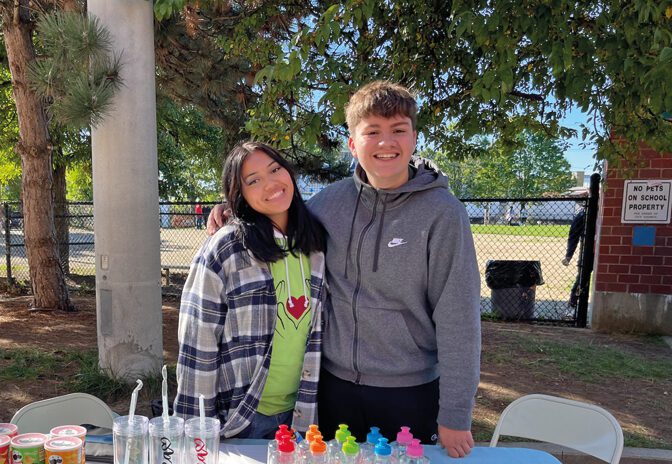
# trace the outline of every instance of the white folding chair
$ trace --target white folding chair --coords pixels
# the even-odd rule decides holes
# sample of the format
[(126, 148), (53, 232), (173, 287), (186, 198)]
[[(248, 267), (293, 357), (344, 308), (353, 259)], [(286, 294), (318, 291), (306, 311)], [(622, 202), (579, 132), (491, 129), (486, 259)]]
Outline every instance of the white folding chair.
[(620, 425), (611, 414), (599, 406), (562, 398), (538, 394), (532, 394), (520, 398), (514, 401), (503, 411), (493, 434), (490, 447), (496, 446), (500, 435), (505, 435), (531, 439), (564, 446), (595, 457), (611, 464), (618, 464), (623, 448), (623, 434)]
[(32, 432), (47, 433), (55, 426), (64, 425), (72, 425), (91, 424), (99, 427), (112, 428), (115, 415), (105, 403), (96, 397), (85, 393), (75, 393), (47, 399), (31, 403), (21, 408), (11, 419), (11, 423), (18, 426), (20, 433), (28, 433)]

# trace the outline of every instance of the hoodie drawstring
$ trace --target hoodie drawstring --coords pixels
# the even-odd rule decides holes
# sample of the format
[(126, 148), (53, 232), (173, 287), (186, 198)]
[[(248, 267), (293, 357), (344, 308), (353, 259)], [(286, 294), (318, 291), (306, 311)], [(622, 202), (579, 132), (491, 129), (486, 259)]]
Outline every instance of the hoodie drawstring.
[(372, 271), (377, 273), (378, 266), (378, 262), (380, 247), (380, 243), (383, 227), (386, 209), (387, 204), (386, 199), (387, 195), (383, 193), (382, 198), (383, 207), (377, 234), (375, 244), (375, 249), (373, 263)]
[(349, 234), (348, 243), (345, 260), (345, 266), (344, 273), (346, 280), (348, 277), (348, 264), (350, 257), (351, 245), (353, 233), (354, 225), (363, 189), (363, 185), (360, 185), (357, 197), (354, 211), (351, 222)]

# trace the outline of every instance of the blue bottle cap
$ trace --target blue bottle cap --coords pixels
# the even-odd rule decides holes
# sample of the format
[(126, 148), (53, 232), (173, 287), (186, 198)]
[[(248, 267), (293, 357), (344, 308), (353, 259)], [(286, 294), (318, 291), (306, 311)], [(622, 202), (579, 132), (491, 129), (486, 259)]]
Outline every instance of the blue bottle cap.
[(388, 439), (383, 437), (380, 437), (374, 449), (374, 453), (379, 456), (387, 456), (391, 455), (392, 450), (390, 445), (388, 443)]
[(377, 427), (370, 427), (370, 431), (367, 435), (366, 440), (369, 443), (374, 444), (374, 445), (378, 443), (378, 439), (382, 437), (379, 431), (380, 429)]

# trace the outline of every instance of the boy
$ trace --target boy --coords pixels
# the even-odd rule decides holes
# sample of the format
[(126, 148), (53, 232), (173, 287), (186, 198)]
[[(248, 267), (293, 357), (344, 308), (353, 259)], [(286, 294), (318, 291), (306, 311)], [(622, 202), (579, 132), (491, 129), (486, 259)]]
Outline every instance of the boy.
[(447, 178), (425, 161), (411, 159), (416, 143), (416, 102), (408, 90), (398, 85), (378, 81), (364, 86), (352, 96), (345, 110), (350, 136), (347, 145), (359, 164), (353, 177), (328, 186), (309, 201), (309, 209), (323, 224), (327, 233), (327, 278), (330, 288), (331, 309), (326, 309), (322, 367), (318, 397), (320, 430), (330, 436), (340, 423), (346, 423), (358, 440), (364, 440), (369, 426), (379, 426), (383, 435), (393, 440), (400, 426), (409, 425), (415, 437), (427, 443), (438, 439), (451, 457), (461, 457), (469, 453), (474, 444), (470, 430), (472, 410), (480, 372), (480, 280), (468, 216), (462, 204), (447, 191)]

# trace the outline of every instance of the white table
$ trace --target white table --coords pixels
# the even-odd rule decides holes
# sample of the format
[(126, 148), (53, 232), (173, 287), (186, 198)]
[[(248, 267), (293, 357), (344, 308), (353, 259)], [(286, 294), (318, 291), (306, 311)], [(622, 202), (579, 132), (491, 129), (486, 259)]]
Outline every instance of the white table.
[[(436, 446), (422, 446), (431, 463), (480, 464), (562, 464), (555, 457), (548, 453), (538, 450), (519, 448), (501, 448), (477, 447), (467, 456), (463, 458), (450, 458), (443, 449)], [(219, 464), (266, 464), (267, 440), (250, 440), (234, 439), (227, 440), (220, 445)]]

